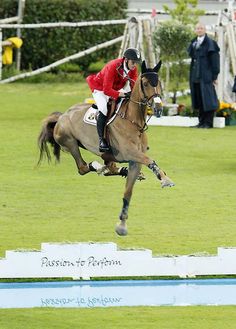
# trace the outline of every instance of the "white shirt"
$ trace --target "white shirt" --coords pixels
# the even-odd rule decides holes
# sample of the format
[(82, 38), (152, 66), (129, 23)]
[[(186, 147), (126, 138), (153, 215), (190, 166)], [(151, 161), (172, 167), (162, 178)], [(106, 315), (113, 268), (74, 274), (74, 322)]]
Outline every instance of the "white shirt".
[(201, 36), (198, 36), (197, 39), (197, 48), (201, 45), (205, 37), (205, 35)]
[(123, 66), (124, 66), (123, 78), (124, 77), (126, 77), (127, 76), (129, 71), (130, 71), (128, 67), (127, 68), (127, 64), (125, 61)]

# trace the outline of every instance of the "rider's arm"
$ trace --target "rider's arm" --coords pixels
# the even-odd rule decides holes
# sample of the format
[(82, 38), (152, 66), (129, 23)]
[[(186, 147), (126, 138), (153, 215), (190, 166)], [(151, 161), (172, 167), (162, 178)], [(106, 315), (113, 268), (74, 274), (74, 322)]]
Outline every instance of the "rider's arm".
[(104, 71), (103, 84), (103, 91), (106, 95), (111, 97), (115, 99), (115, 100), (119, 97), (120, 97), (119, 93), (117, 90), (113, 89), (113, 85), (114, 83), (115, 77), (117, 74), (116, 65), (112, 64), (114, 63), (109, 63)]

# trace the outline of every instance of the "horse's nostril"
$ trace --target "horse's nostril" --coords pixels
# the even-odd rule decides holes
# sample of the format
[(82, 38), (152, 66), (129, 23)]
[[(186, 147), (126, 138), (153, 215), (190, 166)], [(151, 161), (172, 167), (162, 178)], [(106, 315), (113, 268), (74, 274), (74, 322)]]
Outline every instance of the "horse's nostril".
[(162, 107), (158, 106), (156, 107), (155, 108), (155, 114), (157, 118), (158, 116), (158, 118), (162, 116), (163, 108), (164, 107), (160, 106)]

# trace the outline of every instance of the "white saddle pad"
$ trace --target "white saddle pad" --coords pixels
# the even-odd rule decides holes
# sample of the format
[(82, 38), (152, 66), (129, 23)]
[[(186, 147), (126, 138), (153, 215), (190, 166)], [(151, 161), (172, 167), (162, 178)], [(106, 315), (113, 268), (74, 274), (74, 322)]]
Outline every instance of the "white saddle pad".
[[(96, 116), (98, 109), (96, 109), (91, 106), (86, 112), (83, 119), (84, 122), (91, 125), (97, 125)], [(108, 122), (107, 125), (109, 125), (114, 119), (116, 115), (119, 110), (122, 103), (124, 99), (121, 99), (121, 100), (117, 106), (117, 108), (115, 112)]]
[(96, 127), (97, 123), (97, 122), (95, 118), (96, 114), (98, 110), (94, 108), (91, 106), (86, 112), (84, 116), (83, 121), (88, 124), (95, 125)]

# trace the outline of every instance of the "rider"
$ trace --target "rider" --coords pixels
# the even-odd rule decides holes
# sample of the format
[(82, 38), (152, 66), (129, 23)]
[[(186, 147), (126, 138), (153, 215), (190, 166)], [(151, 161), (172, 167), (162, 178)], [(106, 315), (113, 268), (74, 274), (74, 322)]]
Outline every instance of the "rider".
[[(110, 98), (116, 100), (120, 97), (127, 97), (127, 91), (131, 91), (138, 76), (137, 63), (141, 62), (141, 58), (139, 50), (135, 48), (128, 48), (124, 51), (123, 58), (119, 58), (109, 61), (99, 73), (90, 75), (86, 79), (89, 86), (92, 91), (92, 94), (99, 111), (97, 119), (97, 130), (99, 138), (99, 152), (105, 152), (109, 150), (109, 147), (104, 137), (104, 129), (107, 117), (107, 103)], [(129, 87), (126, 86), (127, 81), (129, 81)]]

